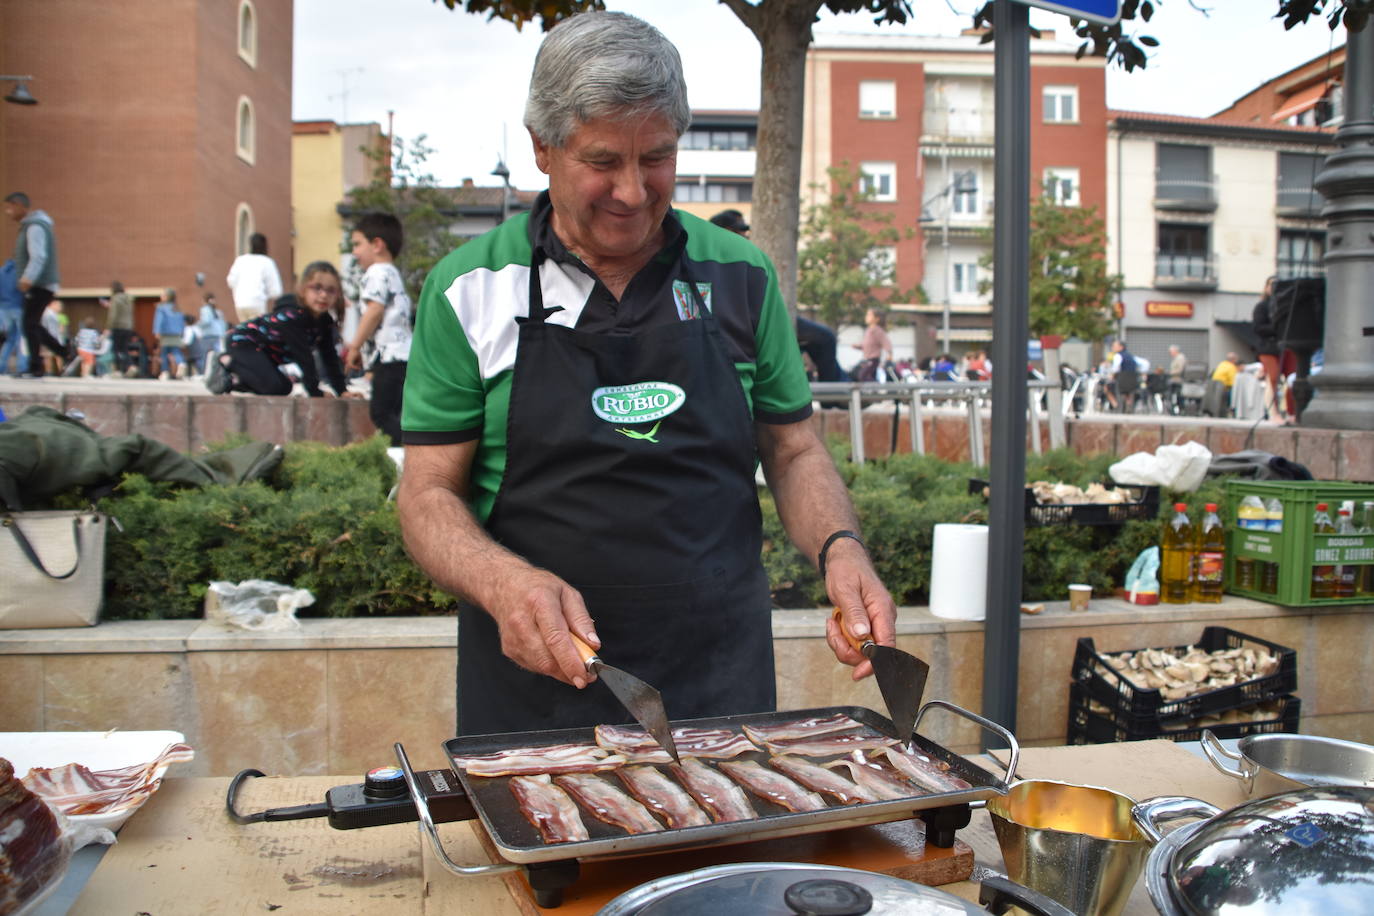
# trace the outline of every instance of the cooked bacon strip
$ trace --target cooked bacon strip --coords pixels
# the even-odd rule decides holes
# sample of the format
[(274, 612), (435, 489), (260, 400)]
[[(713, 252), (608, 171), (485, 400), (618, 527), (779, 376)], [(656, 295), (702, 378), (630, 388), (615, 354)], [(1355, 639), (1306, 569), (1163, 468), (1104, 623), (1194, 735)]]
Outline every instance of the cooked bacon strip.
[(798, 784), (781, 773), (766, 769), (754, 760), (739, 761), (722, 761), (719, 765), (720, 769), (757, 796), (794, 812), (810, 811), (824, 809), (826, 805), (822, 797)]
[(552, 776), (545, 775), (517, 776), (510, 779), (508, 784), (523, 815), (536, 827), (545, 843), (557, 843), (589, 839), (589, 835), (574, 803), (564, 791), (552, 783)]
[(768, 751), (774, 755), (789, 754), (814, 757), (836, 756), (858, 750), (870, 750), (897, 744), (897, 739), (862, 731), (824, 735), (811, 738), (772, 739), (764, 742)]
[(788, 721), (772, 725), (743, 725), (744, 731), (756, 744), (763, 745), (770, 742), (811, 737), (862, 728), (862, 724), (848, 715), (841, 713), (826, 717), (813, 717)]
[(937, 793), (963, 790), (971, 788), (971, 784), (963, 779), (948, 772), (948, 764), (934, 759), (918, 751), (906, 752), (897, 747), (889, 747), (876, 752), (885, 754), (887, 760), (909, 780), (921, 787)]
[(0, 913), (15, 913), (46, 887), (58, 880), (67, 866), (68, 846), (54, 812), (17, 778), (9, 760), (0, 756)]
[(556, 777), (555, 781), (585, 809), (599, 820), (633, 834), (655, 832), (663, 829), (644, 806), (601, 777), (590, 774), (569, 774)]
[(753, 819), (758, 816), (742, 789), (727, 777), (696, 758), (684, 757), (680, 765), (670, 763), (670, 769), (686, 790), (711, 816), (715, 822), (721, 822)]
[(631, 794), (673, 828), (707, 825), (712, 821), (682, 788), (654, 767), (642, 766), (626, 766), (617, 772)]
[[(684, 727), (672, 730), (673, 741), (680, 756), (719, 759), (729, 758), (756, 751), (757, 747), (745, 736), (729, 728), (708, 729)], [(597, 744), (604, 749), (624, 756), (629, 763), (669, 763), (671, 758), (652, 736), (642, 729), (619, 726), (598, 725), (595, 730)]]
[(844, 804), (855, 804), (879, 799), (862, 787), (838, 774), (832, 770), (803, 758), (789, 755), (777, 755), (769, 758), (769, 764), (812, 791), (827, 794)]
[(841, 759), (824, 764), (825, 767), (834, 768), (842, 766), (846, 767), (858, 785), (877, 800), (908, 798), (919, 794), (913, 786), (886, 770), (881, 765), (869, 762), (861, 752), (855, 752), (852, 758)]
[(54, 768), (32, 767), (22, 780), (23, 784), (54, 808), (67, 815), (111, 814), (137, 808), (161, 786), (156, 770), (174, 763), (194, 760), (194, 750), (186, 744), (170, 744), (153, 760), (121, 768), (93, 771), (81, 764), (73, 763)]
[(490, 754), (453, 758), (454, 764), (473, 776), (494, 777), (501, 776), (595, 772), (613, 769), (625, 762), (625, 758), (591, 744), (566, 744), (549, 746), (509, 749)]

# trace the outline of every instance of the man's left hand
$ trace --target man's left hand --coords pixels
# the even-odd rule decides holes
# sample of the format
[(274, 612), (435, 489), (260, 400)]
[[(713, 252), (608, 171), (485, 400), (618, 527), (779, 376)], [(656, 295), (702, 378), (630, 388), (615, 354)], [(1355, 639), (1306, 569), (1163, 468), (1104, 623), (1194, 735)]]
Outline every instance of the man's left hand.
[(31, 289), (32, 285), (31, 281), (21, 278), (16, 285), (21, 292), (27, 292)]
[[(850, 538), (837, 539), (827, 554), (826, 565), (826, 588), (832, 603), (840, 609), (849, 632), (861, 641), (870, 638), (880, 645), (895, 646), (895, 603), (879, 579), (863, 546)], [(872, 664), (847, 641), (833, 617), (826, 620), (826, 640), (839, 661), (854, 668), (852, 678), (857, 681), (872, 674)]]

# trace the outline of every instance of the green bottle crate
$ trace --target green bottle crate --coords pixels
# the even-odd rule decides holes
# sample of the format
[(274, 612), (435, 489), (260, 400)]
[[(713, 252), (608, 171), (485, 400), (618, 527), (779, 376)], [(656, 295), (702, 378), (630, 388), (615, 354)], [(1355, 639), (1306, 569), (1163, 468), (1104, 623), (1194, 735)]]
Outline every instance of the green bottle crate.
[[(1226, 519), (1235, 521), (1241, 500), (1252, 493), (1265, 501), (1277, 497), (1283, 504), (1283, 531), (1240, 528), (1233, 523), (1228, 531), (1226, 561), (1226, 591), (1233, 594), (1293, 607), (1362, 604), (1374, 604), (1374, 595), (1360, 592), (1358, 575), (1355, 596), (1343, 598), (1313, 598), (1310, 591), (1313, 565), (1374, 565), (1374, 534), (1315, 534), (1314, 529), (1315, 505), (1325, 502), (1333, 522), (1337, 522), (1337, 511), (1343, 501), (1355, 501), (1355, 524), (1360, 525), (1363, 501), (1374, 501), (1374, 485), (1324, 481), (1226, 481)], [(1278, 563), (1277, 593), (1270, 594), (1257, 588), (1240, 588), (1236, 583), (1235, 565), (1237, 557)]]

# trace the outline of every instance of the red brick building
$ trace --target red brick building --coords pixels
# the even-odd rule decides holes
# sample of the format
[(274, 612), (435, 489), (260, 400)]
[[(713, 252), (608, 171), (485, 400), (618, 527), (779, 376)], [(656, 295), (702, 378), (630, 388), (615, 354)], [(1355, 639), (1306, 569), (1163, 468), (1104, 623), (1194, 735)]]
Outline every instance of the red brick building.
[[(874, 196), (867, 208), (892, 213), (894, 226), (915, 231), (885, 253), (895, 268), (895, 290), (923, 289), (929, 301), (923, 305), (893, 301), (914, 316), (917, 331), (913, 346), (919, 358), (943, 348), (943, 316), (949, 306), (951, 350), (957, 353), (991, 339), (991, 295), (979, 292), (980, 281), (991, 278), (979, 262), (990, 249), (993, 208), (993, 51), (974, 33), (951, 37), (924, 37), (895, 34), (818, 35), (808, 53), (806, 107), (802, 162), (803, 208), (818, 199), (811, 186), (828, 187), (827, 168), (845, 163), (860, 169)], [(1031, 43), (1031, 178), (1038, 191), (1042, 183), (1064, 204), (1095, 206), (1105, 213), (1107, 130), (1104, 63), (1098, 58), (1075, 59), (1076, 44), (1058, 42), (1046, 33)]]
[[(224, 275), (252, 231), (264, 232), (285, 280), (291, 272), (291, 99), (293, 10), (291, 0), (122, 0), (118, 3), (93, 3), (86, 0), (6, 0), (0, 4), (0, 73), (29, 75), (37, 106), (0, 105), (0, 194), (22, 189), (56, 221), (63, 298), (74, 321), (100, 311), (94, 301), (116, 278), (139, 294), (139, 326), (146, 338), (151, 328), (152, 302), (160, 288), (175, 287), (186, 309), (199, 304), (198, 271), (223, 304), (228, 298)], [(0, 227), (0, 251), (9, 252), (15, 226)]]

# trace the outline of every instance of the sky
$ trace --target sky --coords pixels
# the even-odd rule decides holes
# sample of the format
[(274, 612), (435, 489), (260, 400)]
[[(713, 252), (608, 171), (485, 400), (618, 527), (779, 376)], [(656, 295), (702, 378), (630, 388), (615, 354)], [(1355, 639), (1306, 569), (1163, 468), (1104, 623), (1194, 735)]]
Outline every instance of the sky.
[[(479, 185), (500, 185), (491, 172), (501, 158), (508, 162), (514, 187), (534, 190), (547, 186), (535, 165), (521, 117), (531, 68), (542, 34), (535, 23), (519, 31), (507, 23), (448, 9), (439, 0), (295, 0), (293, 118), (394, 124), (395, 135), (409, 140), (423, 134), (433, 150), (426, 167), (441, 183), (455, 185), (470, 177)], [(1150, 24), (1134, 23), (1131, 31), (1159, 39), (1145, 70), (1127, 74), (1114, 64), (1107, 69), (1107, 103), (1113, 108), (1193, 116), (1213, 115), (1261, 83), (1342, 44), (1345, 31), (1330, 32), (1325, 21), (1316, 19), (1287, 33), (1273, 16), (1278, 0), (1155, 0), (1156, 14)], [(752, 110), (758, 109), (760, 49), (752, 34), (726, 7), (711, 0), (606, 0), (607, 8), (637, 15), (653, 23), (680, 49), (693, 108)], [(968, 26), (981, 0), (910, 0), (914, 12), (906, 27), (876, 26), (864, 14), (822, 15), (817, 34), (897, 30), (920, 35), (951, 35)], [(1031, 26), (1056, 30), (1059, 38), (1072, 38), (1065, 15), (1031, 9)]]

